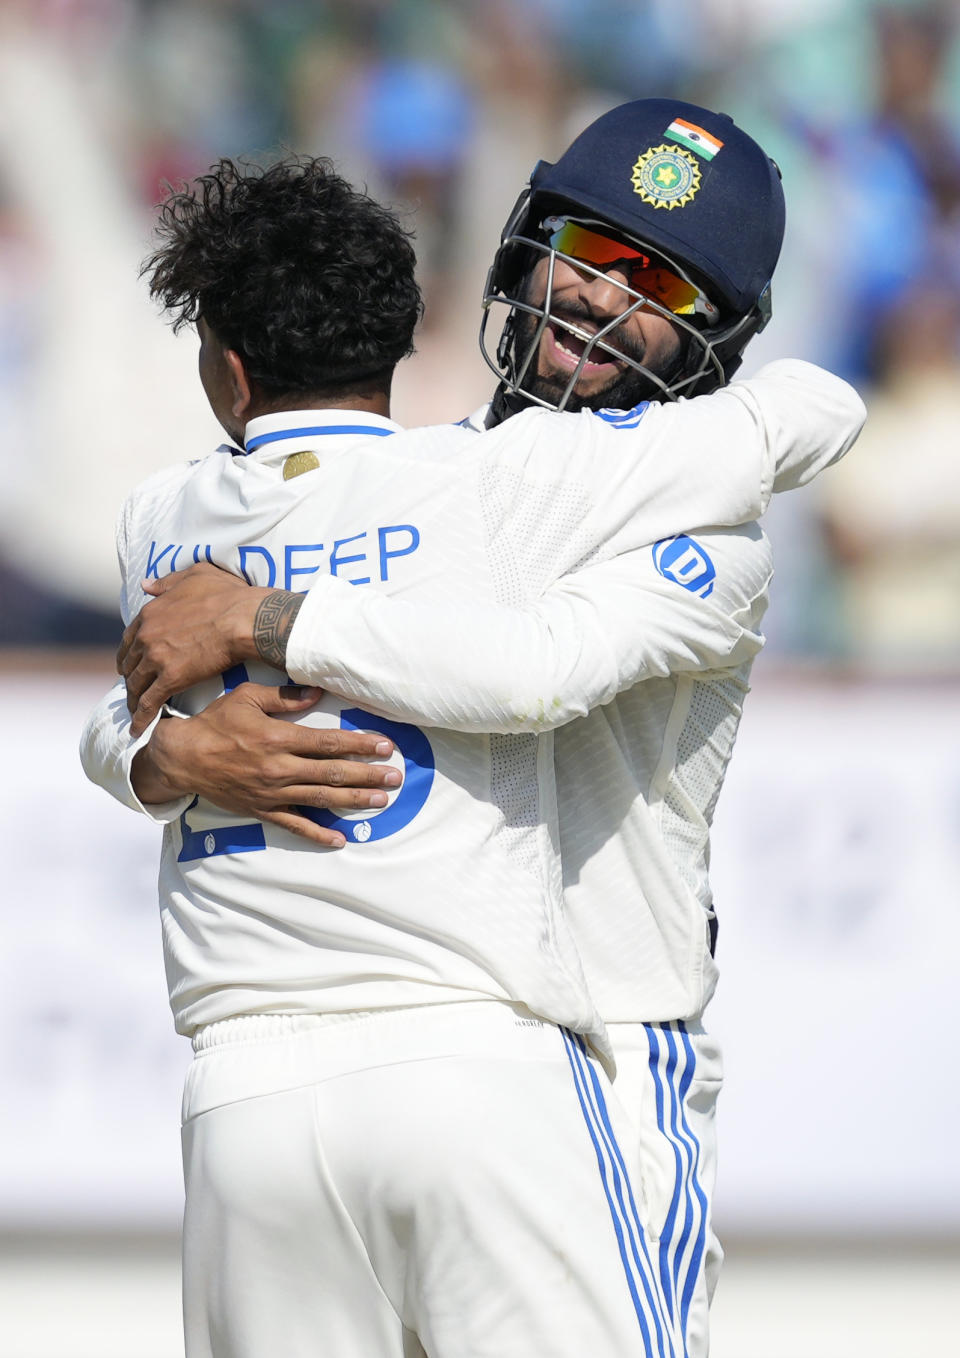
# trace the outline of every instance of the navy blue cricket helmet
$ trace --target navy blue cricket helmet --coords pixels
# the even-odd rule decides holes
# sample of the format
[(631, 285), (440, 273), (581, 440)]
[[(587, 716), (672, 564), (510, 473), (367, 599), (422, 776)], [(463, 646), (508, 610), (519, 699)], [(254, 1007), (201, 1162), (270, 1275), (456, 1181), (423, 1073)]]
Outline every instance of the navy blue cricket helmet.
[[(641, 307), (667, 315), (682, 331), (682, 353), (671, 371), (659, 374), (626, 358), (634, 373), (622, 389), (631, 404), (638, 398), (668, 399), (707, 392), (725, 384), (740, 365), (745, 344), (770, 320), (771, 279), (783, 241), (785, 210), (779, 170), (763, 149), (726, 115), (670, 98), (636, 100), (613, 109), (586, 128), (554, 164), (540, 161), (509, 218), (486, 283), (480, 341), (484, 358), (501, 379), (501, 390), (551, 408), (578, 408), (574, 390), (590, 354), (603, 361), (598, 351), (625, 357), (608, 339), (629, 315)], [(597, 333), (550, 315), (554, 258), (590, 272), (606, 272), (564, 251), (564, 241), (577, 238), (561, 226), (568, 223), (608, 233), (650, 257), (651, 268), (624, 287), (624, 311)], [(585, 349), (563, 393), (535, 394), (536, 350), (546, 324), (563, 326)], [(679, 307), (665, 300), (662, 292), (644, 292), (646, 281), (665, 277), (659, 266), (691, 284), (700, 301)], [(495, 303), (509, 309), (495, 359), (487, 352), (486, 321)], [(546, 298), (530, 301), (524, 286), (539, 258), (550, 260)]]

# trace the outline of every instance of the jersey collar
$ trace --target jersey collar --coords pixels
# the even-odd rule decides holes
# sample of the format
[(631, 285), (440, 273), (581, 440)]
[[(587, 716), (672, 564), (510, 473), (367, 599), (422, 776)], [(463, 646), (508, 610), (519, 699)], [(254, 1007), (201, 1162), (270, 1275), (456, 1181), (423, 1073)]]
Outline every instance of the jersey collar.
[(475, 432), (484, 432), (486, 429), (486, 421), (491, 404), (487, 403), (476, 410), (458, 422), (461, 426), (472, 430)]
[(388, 418), (364, 411), (356, 411), (344, 408), (319, 410), (297, 410), (264, 414), (247, 423), (245, 433), (245, 452), (250, 455), (264, 449), (269, 452), (284, 452), (288, 440), (302, 441), (331, 436), (362, 437), (385, 437), (402, 431), (402, 427)]

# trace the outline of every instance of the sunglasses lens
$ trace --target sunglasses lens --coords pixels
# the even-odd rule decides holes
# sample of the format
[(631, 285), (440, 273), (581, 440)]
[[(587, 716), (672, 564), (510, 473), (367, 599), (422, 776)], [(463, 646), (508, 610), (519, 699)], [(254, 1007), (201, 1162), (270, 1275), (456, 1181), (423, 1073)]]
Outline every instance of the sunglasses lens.
[(648, 266), (650, 262), (646, 255), (604, 235), (599, 234), (573, 222), (568, 221), (550, 235), (549, 242), (554, 249), (591, 264), (608, 264), (621, 260), (634, 260)]
[(648, 268), (640, 275), (634, 270), (632, 287), (653, 297), (674, 314), (693, 314), (699, 291), (692, 284), (663, 268)]
[(708, 313), (714, 310), (695, 286), (665, 268), (654, 263), (647, 255), (618, 241), (570, 221), (549, 218), (544, 224), (548, 229), (557, 221), (559, 226), (548, 237), (549, 246), (561, 253), (594, 266), (621, 264), (630, 287), (649, 296), (676, 315), (694, 314), (699, 297)]

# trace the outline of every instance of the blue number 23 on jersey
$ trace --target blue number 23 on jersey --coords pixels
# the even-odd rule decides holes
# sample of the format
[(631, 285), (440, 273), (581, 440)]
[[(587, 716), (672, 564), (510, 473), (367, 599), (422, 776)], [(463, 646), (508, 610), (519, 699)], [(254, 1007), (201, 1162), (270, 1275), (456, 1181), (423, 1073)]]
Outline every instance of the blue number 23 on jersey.
[[(319, 825), (341, 831), (349, 841), (360, 843), (376, 841), (391, 836), (409, 824), (423, 808), (433, 783), (435, 764), (432, 748), (424, 732), (415, 726), (376, 717), (355, 708), (340, 711), (340, 728), (347, 730), (371, 729), (390, 738), (404, 758), (404, 780), (399, 793), (390, 806), (358, 819), (348, 819), (326, 809), (299, 808), (302, 814)], [(204, 829), (190, 826), (188, 816), (199, 801), (195, 799), (180, 818), (182, 845), (177, 861), (182, 863), (224, 854), (253, 852), (266, 848), (264, 826), (260, 821)], [(242, 666), (224, 674), (224, 685), (227, 692), (248, 678)]]

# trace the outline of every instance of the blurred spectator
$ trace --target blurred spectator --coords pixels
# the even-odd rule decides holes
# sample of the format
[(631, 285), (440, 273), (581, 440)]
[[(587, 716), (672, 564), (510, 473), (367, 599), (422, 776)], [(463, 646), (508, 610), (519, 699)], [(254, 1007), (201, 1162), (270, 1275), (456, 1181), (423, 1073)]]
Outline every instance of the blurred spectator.
[[(113, 626), (110, 521), (128, 486), (170, 457), (169, 430), (179, 429), (178, 449), (193, 455), (210, 442), (210, 418), (189, 404), (193, 362), (189, 335), (174, 345), (135, 281), (163, 181), (193, 177), (222, 154), (269, 157), (279, 146), (333, 156), (347, 176), (400, 208), (415, 231), (428, 310), (416, 358), (397, 375), (397, 411), (408, 424), (457, 418), (487, 396), (491, 379), (478, 355), (479, 296), (500, 230), (537, 158), (552, 158), (587, 122), (621, 99), (671, 93), (729, 111), (769, 146), (784, 171), (789, 207), (787, 240), (775, 288), (774, 322), (749, 350), (744, 372), (786, 352), (824, 363), (882, 394), (868, 430), (892, 422), (898, 400), (921, 422), (949, 404), (949, 375), (922, 383), (914, 365), (898, 378), (899, 346), (888, 338), (929, 276), (944, 299), (960, 297), (960, 92), (956, 5), (948, 0), (591, 0), (118, 0), (0, 0), (0, 408), (5, 496), (0, 509), (0, 576), (5, 606), (0, 641), (97, 639)], [(770, 520), (778, 564), (770, 644), (781, 656), (819, 658), (852, 653), (849, 592), (834, 598), (835, 561), (822, 540), (825, 522), (844, 563), (861, 554), (828, 477), (806, 495), (774, 506)], [(137, 420), (160, 388), (170, 394), (159, 417)], [(858, 449), (842, 476), (857, 477), (868, 458)], [(58, 551), (37, 557), (36, 542), (56, 542)], [(101, 484), (85, 471), (95, 457)], [(822, 517), (817, 496), (831, 494)]]
[(713, 25), (710, 7), (697, 0), (595, 0), (588, 4), (581, 0), (527, 0), (527, 7), (540, 13), (542, 24), (551, 26), (558, 47), (571, 71), (575, 72), (583, 85), (608, 93), (611, 104), (638, 97), (681, 95), (686, 83), (709, 65)]
[[(10, 476), (0, 515), (0, 557), (5, 563), (3, 641), (68, 641), (74, 645), (115, 638), (119, 582), (112, 536), (117, 512), (129, 486), (171, 460), (171, 431), (182, 430), (180, 456), (208, 443), (211, 419), (193, 393), (194, 345), (177, 341), (156, 316), (136, 273), (149, 240), (151, 223), (124, 177), (117, 142), (104, 134), (102, 115), (114, 96), (112, 55), (104, 48), (78, 62), (72, 34), (29, 15), (0, 11), (0, 172), (15, 210), (23, 277), (16, 280), (24, 306), (0, 307), (0, 327), (10, 327), (2, 346), (15, 353), (26, 342), (30, 355), (18, 381), (21, 415), (19, 430), (7, 423), (2, 446), (20, 476)], [(100, 78), (95, 90), (90, 78), (92, 69)]]
[(868, 423), (852, 455), (823, 479), (824, 511), (839, 582), (842, 633), (847, 656), (870, 667), (908, 671), (956, 670), (960, 662), (960, 457), (956, 454), (960, 417), (960, 299), (937, 279), (914, 287), (886, 314), (873, 343), (882, 384), (870, 402)]
[(473, 118), (472, 94), (455, 68), (438, 63), (395, 57), (379, 57), (371, 52), (343, 89), (338, 114), (351, 134), (346, 144), (352, 157), (372, 164), (377, 184), (387, 199), (417, 210), (417, 249), (426, 307), (425, 324), (434, 326), (442, 317), (442, 308), (450, 289), (449, 275), (457, 218), (456, 211), (462, 171), (469, 149)]
[[(29, 484), (37, 475), (37, 467), (27, 453), (34, 447), (30, 436), (34, 425), (29, 397), (31, 376), (38, 359), (40, 323), (36, 300), (44, 265), (43, 255), (27, 224), (14, 207), (8, 190), (0, 181), (0, 434), (0, 479), (4, 488), (0, 517), (0, 544), (8, 536), (15, 517), (22, 514)], [(0, 545), (0, 644), (43, 644), (53, 638), (66, 644), (116, 643), (120, 638), (116, 614), (73, 604), (18, 571)]]
[[(865, 435), (845, 466), (826, 475), (805, 496), (772, 505), (768, 520), (776, 560), (769, 652), (793, 660), (830, 661), (857, 655), (856, 626), (842, 566), (827, 535), (837, 479), (865, 474), (875, 401), (892, 380), (897, 358), (880, 339), (911, 311), (910, 299), (933, 277), (943, 298), (960, 299), (960, 142), (957, 135), (957, 7), (928, 0), (878, 3), (822, 3), (817, 14), (797, 8), (795, 24), (772, 39), (764, 61), (746, 48), (740, 60), (741, 82), (748, 85), (731, 109), (747, 126), (755, 127), (783, 169), (788, 205), (787, 237), (774, 289), (774, 322), (749, 350), (745, 370), (788, 351), (838, 371), (865, 392), (871, 411)], [(896, 401), (909, 380), (884, 396), (882, 409)], [(960, 644), (954, 643), (953, 666), (960, 665)]]
[(456, 7), (433, 0), (414, 0), (398, 7), (380, 0), (355, 0), (347, 6), (340, 1), (328, 5), (324, 23), (318, 26), (298, 57), (292, 75), (294, 90), (295, 140), (310, 152), (331, 155), (354, 177), (366, 183), (371, 193), (404, 210), (416, 225), (420, 280), (426, 303), (425, 325), (432, 328), (443, 319), (457, 228), (461, 179), (470, 151), (476, 105), (466, 63), (460, 59), (467, 29)]
[(835, 129), (829, 147), (836, 173), (831, 178), (837, 192), (836, 244), (847, 304), (837, 335), (837, 366), (853, 380), (876, 381), (878, 374), (875, 338), (917, 283), (933, 271), (941, 278), (941, 288), (960, 296), (960, 141), (942, 107), (941, 97), (957, 21), (955, 8), (939, 2), (911, 6), (880, 4), (872, 11), (876, 56), (873, 109), (861, 128)]
[(37, 358), (39, 320), (36, 304), (37, 291), (42, 282), (44, 259), (27, 221), (17, 205), (4, 177), (0, 177), (0, 432), (0, 476), (4, 491), (0, 519), (0, 534), (9, 516), (19, 511), (26, 483), (33, 473), (22, 453), (29, 430), (31, 413), (27, 397), (30, 375)]

